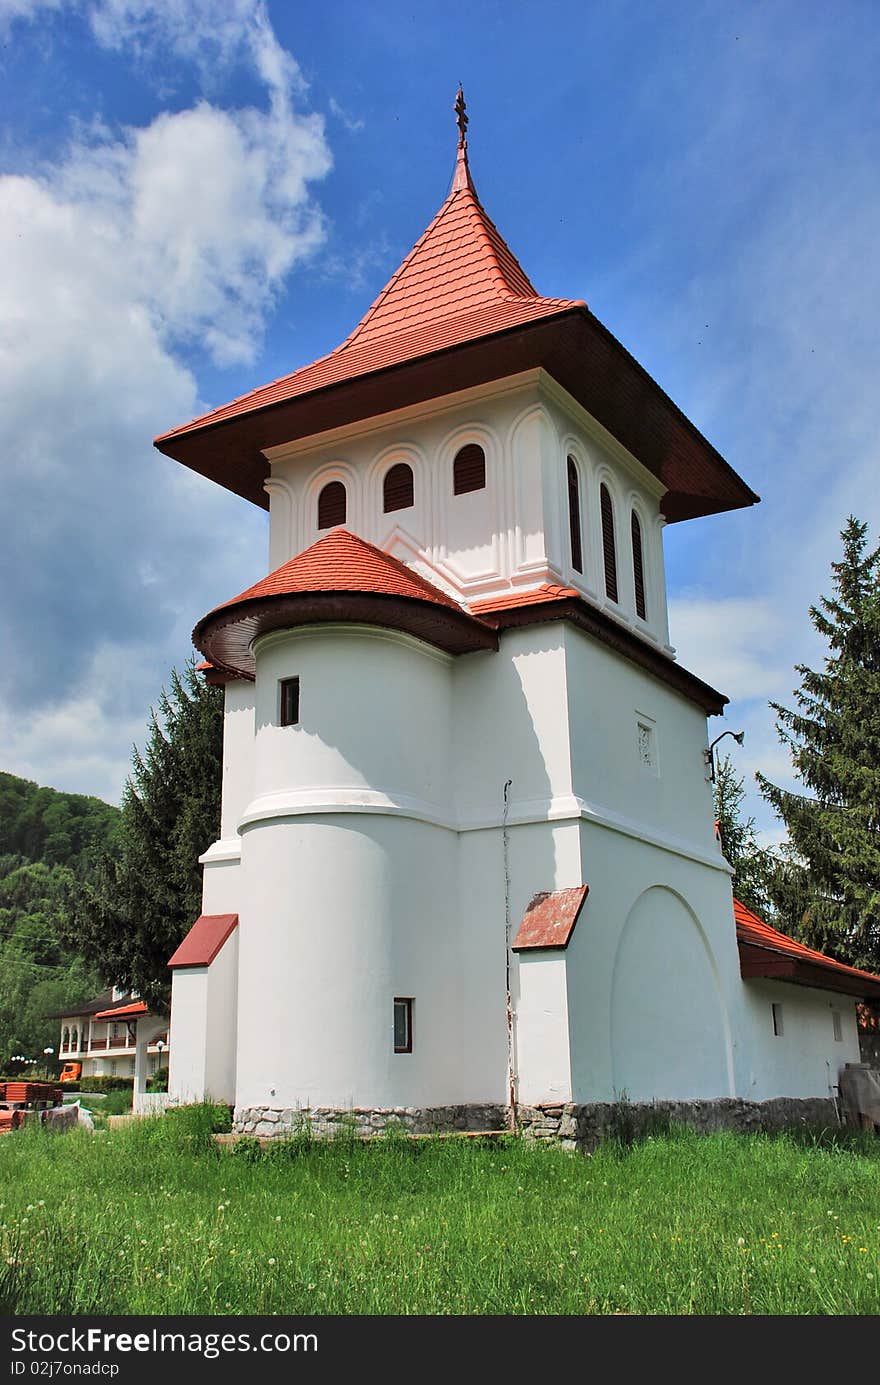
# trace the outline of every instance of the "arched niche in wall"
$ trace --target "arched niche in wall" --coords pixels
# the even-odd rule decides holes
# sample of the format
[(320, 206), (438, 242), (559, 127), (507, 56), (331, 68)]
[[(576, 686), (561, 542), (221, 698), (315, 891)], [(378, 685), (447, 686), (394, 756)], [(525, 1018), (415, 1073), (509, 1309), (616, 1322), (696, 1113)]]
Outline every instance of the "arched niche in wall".
[(611, 1013), (612, 1084), (616, 1093), (634, 1101), (723, 1098), (733, 1094), (732, 1054), (728, 1019), (714, 959), (702, 926), (690, 906), (674, 891), (658, 884), (645, 891), (631, 907), (620, 936), (612, 976)]
[[(417, 445), (407, 442), (385, 447), (371, 462), (364, 481), (366, 537), (388, 551), (408, 561), (402, 552), (396, 552), (394, 535), (404, 535), (409, 550), (431, 557), (433, 540), (433, 512), (432, 473), (425, 456)], [(412, 481), (406, 484), (405, 471), (409, 472)], [(388, 509), (385, 503), (390, 499), (395, 507)]]
[[(499, 480), (501, 448), (493, 431), (483, 424), (466, 424), (458, 427), (446, 438), (438, 450), (436, 466), (436, 492), (438, 504), (438, 559), (453, 581), (462, 585), (500, 575), (502, 553), (501, 497)], [(456, 490), (456, 479), (461, 487)]]
[[(361, 513), (360, 484), (357, 472), (349, 464), (335, 461), (321, 466), (309, 477), (301, 500), (299, 538), (295, 551), (300, 551), (325, 535), (339, 522), (352, 532), (360, 532)], [(321, 514), (321, 496), (335, 483), (342, 485), (345, 497), (345, 520), (337, 520), (338, 509), (330, 514)], [(319, 519), (333, 518), (334, 524), (319, 527)], [(331, 495), (339, 495), (338, 491), (332, 491)]]
[(264, 481), (264, 489), (270, 498), (269, 523), (269, 565), (271, 571), (288, 560), (297, 552), (296, 509), (292, 488), (284, 478), (271, 476)]

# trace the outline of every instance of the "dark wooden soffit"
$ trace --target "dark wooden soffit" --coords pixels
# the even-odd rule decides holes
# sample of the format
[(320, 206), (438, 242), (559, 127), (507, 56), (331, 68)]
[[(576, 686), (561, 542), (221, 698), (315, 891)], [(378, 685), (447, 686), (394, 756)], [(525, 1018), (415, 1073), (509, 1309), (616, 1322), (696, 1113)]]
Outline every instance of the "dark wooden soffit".
[(484, 613), (482, 619), (500, 630), (566, 619), (579, 629), (597, 639), (625, 658), (636, 664), (697, 705), (708, 715), (721, 715), (729, 699), (601, 611), (579, 597), (563, 597)]
[(270, 502), (262, 486), (270, 471), (263, 450), (533, 369), (542, 367), (666, 486), (662, 511), (670, 523), (754, 504), (759, 498), (613, 335), (585, 308), (568, 309), (556, 316), (450, 348), (225, 420), (163, 438), (156, 446), (165, 454), (265, 509)]
[(361, 592), (307, 592), (249, 599), (205, 616), (193, 630), (193, 644), (217, 670), (252, 681), (255, 676), (255, 662), (251, 647), (254, 640), (268, 631), (331, 623), (362, 624), (404, 632), (453, 655), (498, 648), (494, 626), (459, 609), (413, 598)]
[(826, 966), (739, 941), (740, 971), (744, 979), (758, 978), (775, 980), (844, 994), (865, 999), (880, 996), (880, 980), (873, 980), (868, 976), (859, 976), (837, 968), (833, 964)]

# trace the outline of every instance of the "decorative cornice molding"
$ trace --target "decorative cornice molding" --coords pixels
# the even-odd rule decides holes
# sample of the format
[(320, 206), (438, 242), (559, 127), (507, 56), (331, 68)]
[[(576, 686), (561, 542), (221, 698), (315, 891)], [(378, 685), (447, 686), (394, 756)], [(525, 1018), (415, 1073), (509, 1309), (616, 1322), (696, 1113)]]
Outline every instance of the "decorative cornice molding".
[[(503, 830), (501, 815), (456, 818), (439, 805), (391, 790), (372, 790), (351, 786), (317, 786), (310, 789), (282, 792), (258, 796), (248, 806), (239, 823), (239, 831), (245, 831), (266, 823), (299, 816), (372, 815), (405, 817), (445, 830), (459, 833)], [(509, 828), (567, 821), (584, 821), (731, 876), (734, 872), (719, 851), (705, 850), (683, 838), (653, 830), (633, 819), (573, 794), (565, 794), (546, 799), (522, 800), (512, 803), (507, 819)], [(214, 855), (215, 849), (221, 847), (228, 851), (230, 843), (217, 843), (201, 859), (208, 864), (218, 859), (232, 859), (232, 855)]]

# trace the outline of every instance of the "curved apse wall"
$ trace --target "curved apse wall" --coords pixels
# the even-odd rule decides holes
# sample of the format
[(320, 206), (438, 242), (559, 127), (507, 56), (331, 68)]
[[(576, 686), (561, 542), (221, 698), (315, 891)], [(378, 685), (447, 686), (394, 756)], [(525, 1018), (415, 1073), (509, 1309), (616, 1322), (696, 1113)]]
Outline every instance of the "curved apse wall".
[(618, 1097), (624, 1093), (631, 1101), (725, 1097), (732, 1094), (729, 1034), (726, 1013), (709, 948), (699, 923), (680, 897), (667, 888), (652, 887), (637, 899), (622, 930), (613, 972), (611, 1014), (612, 1083)]

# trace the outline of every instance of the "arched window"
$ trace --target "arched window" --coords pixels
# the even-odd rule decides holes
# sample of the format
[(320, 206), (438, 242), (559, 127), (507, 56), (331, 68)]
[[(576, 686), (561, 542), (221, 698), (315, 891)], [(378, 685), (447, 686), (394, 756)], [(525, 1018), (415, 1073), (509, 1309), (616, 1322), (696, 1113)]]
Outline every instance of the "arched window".
[(346, 523), (346, 492), (344, 484), (339, 481), (332, 481), (323, 487), (320, 493), (318, 501), (318, 529), (327, 529)]
[(637, 513), (633, 509), (631, 519), (631, 530), (633, 565), (634, 586), (636, 613), (642, 620), (646, 620), (646, 608), (643, 557), (641, 530), (640, 522)]
[(70, 1031), (66, 1026), (62, 1032), (62, 1051), (67, 1051), (69, 1047), (70, 1037)]
[(481, 446), (472, 443), (466, 445), (459, 450), (454, 459), (453, 476), (454, 483), (453, 488), (454, 494), (458, 495), (484, 489), (486, 484), (485, 454)]
[(607, 486), (603, 483), (600, 487), (600, 503), (605, 584), (606, 595), (613, 601), (618, 602), (617, 572), (613, 506)]
[(414, 503), (414, 482), (412, 469), (407, 463), (397, 463), (389, 469), (384, 478), (383, 487), (383, 511), (387, 513), (412, 507)]
[(71, 1050), (75, 1052), (79, 1050), (79, 1033), (77, 1028), (73, 1028), (71, 1031)]
[(567, 476), (570, 540), (572, 568), (579, 573), (583, 572), (580, 506), (579, 491), (579, 481), (577, 467), (574, 459), (570, 455), (567, 459)]

